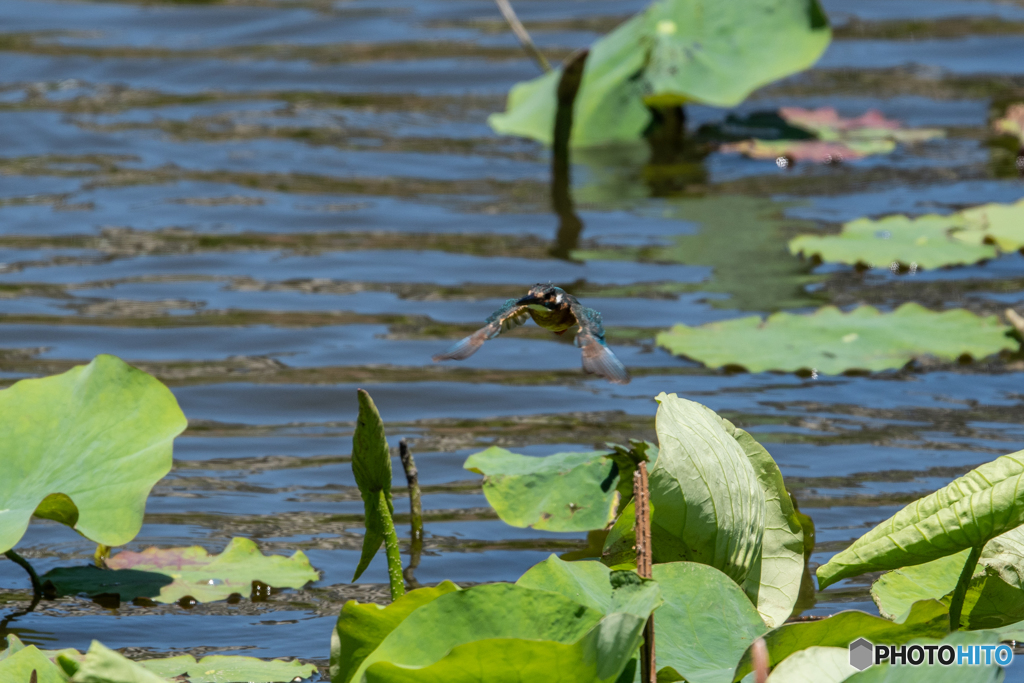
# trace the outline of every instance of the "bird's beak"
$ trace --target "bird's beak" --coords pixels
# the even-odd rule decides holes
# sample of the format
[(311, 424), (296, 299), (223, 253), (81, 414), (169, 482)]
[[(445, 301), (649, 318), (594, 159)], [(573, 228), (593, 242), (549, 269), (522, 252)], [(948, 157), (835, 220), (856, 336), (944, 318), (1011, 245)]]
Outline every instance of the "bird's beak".
[(521, 306), (533, 304), (540, 304), (543, 302), (539, 298), (533, 295), (527, 295), (516, 302), (516, 306)]

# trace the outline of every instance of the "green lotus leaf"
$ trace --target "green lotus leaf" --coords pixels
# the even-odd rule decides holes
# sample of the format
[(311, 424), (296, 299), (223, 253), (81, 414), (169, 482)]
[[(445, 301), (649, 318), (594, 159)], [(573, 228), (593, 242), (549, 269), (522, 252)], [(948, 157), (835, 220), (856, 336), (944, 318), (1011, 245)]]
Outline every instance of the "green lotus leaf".
[(71, 678), (71, 683), (167, 683), (167, 679), (161, 677), (94, 640), (79, 667)]
[(0, 553), (14, 547), (24, 534), (33, 514), (64, 523), (100, 545), (119, 546), (133, 539), (141, 529), (147, 496), (155, 483), (171, 470), (173, 440), (188, 424), (172, 393), (156, 379), (114, 357), (101, 354), (89, 364), (52, 377), (22, 380), (0, 393), (0, 461), (5, 475), (0, 479)]
[(616, 490), (619, 480), (619, 468), (606, 452), (559, 453), (544, 457), (523, 456), (498, 447), (493, 447), (472, 455), (464, 463), (465, 469), (484, 475), (483, 490), (488, 501), (503, 521), (513, 526), (553, 531), (586, 531), (603, 528), (613, 520), (619, 499)]
[(970, 244), (954, 237), (952, 231), (966, 223), (959, 215), (943, 216), (932, 214), (915, 218), (899, 215), (890, 216), (877, 220), (863, 218), (844, 224), (839, 235), (800, 235), (788, 242), (790, 253), (818, 257), (823, 261), (887, 268), (894, 262), (906, 265), (916, 264), (919, 268), (935, 268), (952, 265), (971, 264), (998, 256), (995, 247), (985, 244)]
[(197, 661), (191, 654), (166, 658), (138, 661), (137, 665), (163, 678), (171, 679), (181, 676), (187, 676), (188, 683), (289, 683), (297, 678), (304, 679), (311, 677), (317, 670), (315, 665), (302, 663), (296, 660), (292, 661), (277, 660), (267, 661), (252, 657), (211, 655)]
[(729, 421), (722, 419), (723, 426), (740, 444), (754, 469), (765, 495), (766, 514), (761, 547), (742, 586), (769, 628), (781, 625), (790, 616), (797, 601), (804, 572), (804, 535), (800, 519), (785, 486), (781, 471), (766, 449), (744, 430), (737, 428)]
[[(862, 637), (872, 642), (898, 645), (919, 637), (941, 638), (949, 632), (949, 616), (946, 606), (934, 600), (916, 602), (902, 620), (893, 621), (856, 610), (844, 611), (816, 621), (789, 623), (774, 629), (765, 636), (770, 666), (774, 667), (794, 653), (814, 646), (847, 648), (851, 642)], [(734, 678), (738, 681), (751, 671), (749, 648), (739, 663)]]
[(653, 558), (655, 562), (694, 561), (715, 567), (740, 584), (746, 579), (760, 552), (766, 516), (766, 497), (753, 466), (743, 448), (725, 428), (720, 418), (706, 406), (663, 392), (655, 399), (660, 403), (656, 418), (656, 429), (659, 440), (659, 457), (649, 474), (650, 500), (657, 512), (651, 520)]
[[(613, 569), (636, 569), (637, 565), (635, 522), (635, 500), (631, 500), (620, 513), (613, 526), (609, 531), (605, 539), (601, 554), (601, 562)], [(650, 511), (652, 522), (655, 515), (655, 506), (651, 504)]]
[(884, 313), (871, 306), (860, 306), (847, 313), (833, 306), (826, 306), (809, 315), (780, 312), (763, 319), (759, 315), (691, 327), (681, 324), (657, 335), (656, 343), (675, 354), (687, 356), (710, 367), (741, 366), (752, 372), (811, 370), (824, 374), (837, 374), (848, 370), (877, 371), (900, 368), (913, 359), (926, 355), (951, 362), (966, 354), (974, 358), (983, 358), (1004, 350), (1013, 350), (1019, 345), (1006, 334), (1007, 329), (996, 316), (978, 316), (966, 310), (956, 309), (935, 313), (915, 303), (905, 303), (892, 312)]
[[(15, 634), (8, 634), (6, 637), (7, 648), (0, 652), (0, 661), (26, 648), (26, 646)], [(64, 648), (56, 650), (39, 650), (42, 654), (52, 661), (56, 660), (58, 656), (63, 656), (79, 660), (84, 659), (84, 655), (72, 648)]]
[[(993, 629), (1024, 621), (1024, 528), (1019, 527), (989, 541), (984, 548), (966, 594), (962, 615), (962, 626), (971, 629)], [(922, 564), (906, 567), (886, 573), (872, 585), (871, 594), (882, 615), (891, 618), (904, 612), (913, 601), (924, 599), (937, 599), (948, 605), (970, 551), (964, 551)]]
[(1006, 253), (1024, 248), (1024, 199), (1014, 204), (988, 204), (964, 210), (960, 214), (965, 222), (965, 229), (955, 234), (955, 238), (975, 244), (980, 242), (993, 243)]
[(330, 670), (331, 683), (348, 683), (362, 663), (407, 616), (420, 607), (447, 593), (459, 590), (458, 586), (446, 580), (435, 586), (416, 589), (401, 596), (385, 607), (372, 603), (361, 604), (355, 601), (348, 601), (342, 609), (331, 639)]
[(646, 620), (661, 601), (657, 583), (639, 578), (634, 572), (612, 572), (608, 575), (611, 598), (607, 613), (582, 605), (556, 592), (505, 584), (482, 585), (440, 596), (409, 614), (361, 664), (351, 681), (520, 681), (524, 680), (577, 681), (614, 681), (629, 663), (639, 645)]
[(354, 476), (364, 502), (365, 520), (365, 532), (360, 560), (354, 574), (353, 581), (357, 580), (366, 569), (385, 540), (387, 523), (382, 517), (379, 507), (380, 496), (383, 492), (387, 507), (392, 515), (394, 510), (391, 492), (392, 473), (390, 454), (381, 417), (371, 397), (365, 390), (358, 389), (359, 410), (356, 427), (353, 436), (352, 467)]
[(817, 570), (820, 589), (845, 578), (871, 571), (889, 570), (921, 564), (974, 547), (983, 546), (994, 538), (1024, 523), (1024, 450), (982, 465), (937, 491), (912, 503), (856, 540), (851, 546), (837, 554)]
[(660, 680), (668, 677), (668, 669), (680, 680), (684, 679), (690, 683), (731, 683), (737, 662), (753, 641), (769, 630), (741, 588), (722, 572), (703, 564), (676, 562), (653, 565), (653, 576), (661, 588), (664, 604), (655, 613), (656, 646)]
[(589, 561), (565, 562), (554, 555), (532, 567), (516, 581), (516, 585), (526, 588), (556, 592), (573, 601), (606, 614), (611, 611), (613, 592), (610, 583), (611, 569), (599, 562)]
[[(660, 0), (591, 45), (574, 105), (571, 144), (579, 147), (637, 139), (652, 120), (646, 105), (669, 106), (691, 101), (722, 107), (738, 105), (753, 89), (811, 66), (829, 43), (831, 35), (826, 18), (816, 0)], [(510, 93), (505, 113), (492, 115), (488, 121), (497, 132), (531, 137), (547, 144), (551, 142), (557, 105), (557, 85), (563, 71), (558, 69), (525, 83), (517, 84)]]
[(781, 662), (769, 675), (767, 683), (840, 683), (859, 671), (849, 664), (850, 653), (848, 648), (813, 646), (793, 654)]
[[(154, 598), (157, 602), (171, 603), (189, 595), (201, 603), (224, 599), (234, 593), (249, 595), (254, 580), (279, 588), (299, 588), (319, 578), (318, 572), (311, 567), (304, 553), (298, 551), (290, 557), (263, 555), (253, 541), (243, 538), (234, 538), (221, 554), (211, 555), (203, 548), (198, 546), (163, 549), (150, 547), (141, 552), (121, 551), (106, 561), (111, 570), (131, 570), (168, 576), (174, 580), (160, 588), (159, 594)], [(118, 592), (113, 590), (105, 590), (101, 592)]]
[(68, 678), (58, 666), (47, 657), (44, 653), (34, 646), (23, 647), (0, 660), (0, 680), (15, 682), (28, 682), (34, 670), (37, 676), (37, 683), (67, 683)]
[[(965, 666), (943, 666), (938, 663), (928, 664), (926, 659), (924, 664), (917, 666), (894, 665), (886, 664), (873, 666), (846, 679), (847, 683), (1001, 683), (1005, 674), (997, 664)], [(928, 644), (949, 644), (955, 648), (960, 645), (997, 645), (1001, 639), (996, 631), (963, 632), (950, 633), (942, 639), (928, 638), (913, 639), (913, 643)]]

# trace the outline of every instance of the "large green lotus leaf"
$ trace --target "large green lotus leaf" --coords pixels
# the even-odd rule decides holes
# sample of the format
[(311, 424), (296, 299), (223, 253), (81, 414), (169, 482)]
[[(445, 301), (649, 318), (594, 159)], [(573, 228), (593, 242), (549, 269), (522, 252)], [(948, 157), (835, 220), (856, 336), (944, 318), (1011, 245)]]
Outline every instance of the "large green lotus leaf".
[(187, 676), (187, 683), (284, 683), (311, 677), (316, 671), (316, 665), (304, 664), (297, 660), (291, 661), (277, 660), (267, 661), (252, 657), (215, 655), (204, 657), (198, 661), (190, 655), (182, 655), (173, 657), (135, 662), (141, 667), (164, 678)]
[(910, 504), (868, 532), (817, 570), (820, 589), (842, 579), (872, 571), (888, 570), (920, 564), (978, 546), (1024, 523), (1024, 450), (982, 465), (937, 491)]
[(760, 552), (766, 514), (765, 494), (750, 460), (737, 440), (727, 432), (718, 416), (706, 406), (662, 392), (656, 399), (660, 403), (656, 418), (656, 429), (659, 439), (659, 458), (649, 474), (650, 498), (658, 513), (652, 517), (652, 549), (655, 562), (695, 561), (718, 568), (740, 584), (746, 579)]
[(606, 614), (611, 611), (613, 591), (610, 582), (611, 569), (599, 562), (591, 561), (565, 562), (553, 554), (545, 560), (532, 567), (516, 581), (516, 585), (526, 588), (556, 592), (578, 603)]
[(936, 313), (914, 303), (905, 303), (889, 314), (870, 306), (860, 306), (847, 313), (833, 306), (826, 306), (809, 315), (780, 312), (763, 319), (758, 315), (693, 327), (678, 325), (657, 335), (656, 342), (675, 354), (687, 356), (710, 367), (741, 366), (752, 372), (811, 370), (824, 374), (837, 374), (849, 370), (878, 371), (899, 368), (917, 357), (928, 355), (951, 362), (965, 354), (982, 359), (1003, 350), (1013, 350), (1019, 345), (1005, 333), (1007, 329), (996, 316), (978, 316), (966, 310), (957, 309)]
[(831, 34), (827, 20), (816, 0), (669, 0), (653, 4), (649, 9), (654, 27), (653, 43), (644, 77), (648, 91), (647, 102), (656, 106), (670, 105), (693, 101), (720, 107), (733, 107), (740, 103), (756, 88), (807, 68), (814, 64), (830, 42)]
[(415, 610), (390, 633), (354, 674), (352, 681), (480, 681), (533, 680), (538, 671), (546, 671), (545, 681), (613, 681), (621, 673), (639, 646), (643, 626), (652, 610), (661, 603), (657, 583), (638, 578), (634, 572), (615, 572), (610, 574), (611, 605), (607, 614), (575, 602), (558, 593), (505, 584), (491, 584), (446, 594)]
[(156, 379), (114, 357), (101, 354), (89, 364), (52, 377), (20, 381), (0, 393), (0, 461), (5, 475), (0, 478), (0, 553), (14, 547), (25, 532), (33, 514), (67, 524), (98, 544), (119, 546), (133, 539), (141, 528), (146, 500), (153, 485), (171, 470), (173, 440), (188, 424), (172, 393)]
[(877, 220), (863, 218), (844, 224), (839, 235), (800, 235), (788, 242), (790, 253), (819, 257), (822, 261), (855, 264), (886, 268), (895, 262), (907, 265), (914, 264), (921, 268), (934, 268), (951, 265), (970, 264), (997, 256), (995, 247), (985, 244), (970, 244), (951, 236), (951, 230), (964, 225), (964, 220), (959, 215), (943, 216), (933, 214), (912, 218), (897, 214)]
[[(893, 621), (856, 610), (844, 611), (816, 621), (789, 623), (774, 629), (765, 636), (770, 666), (774, 667), (791, 655), (812, 646), (847, 648), (851, 642), (862, 637), (872, 642), (897, 645), (919, 637), (941, 638), (947, 634), (949, 629), (949, 619), (947, 607), (934, 599), (915, 603), (902, 620)], [(749, 648), (737, 667), (734, 680), (739, 680), (751, 671)]]
[(544, 457), (523, 456), (498, 447), (493, 447), (472, 455), (464, 463), (465, 469), (484, 475), (483, 489), (488, 502), (508, 525), (553, 531), (586, 531), (603, 528), (614, 519), (619, 497), (616, 490), (619, 480), (619, 469), (606, 452), (559, 453)]
[(378, 662), (367, 670), (366, 680), (370, 682), (429, 681), (440, 683), (486, 683), (542, 680), (557, 683), (607, 683), (624, 680), (619, 676), (631, 665), (635, 665), (635, 653), (642, 639), (642, 631), (651, 612), (660, 604), (659, 589), (655, 582), (641, 579), (632, 571), (611, 573), (609, 591), (611, 597), (608, 614), (581, 639), (573, 643), (521, 638), (492, 638), (460, 644), (438, 662), (424, 667), (409, 667), (389, 661)]
[(94, 640), (79, 667), (71, 678), (71, 683), (168, 683), (166, 679), (146, 669)]
[(220, 555), (211, 555), (202, 547), (160, 549), (151, 547), (141, 552), (122, 551), (107, 560), (107, 566), (114, 570), (128, 569), (163, 574), (172, 578), (173, 582), (163, 586), (155, 600), (164, 603), (176, 602), (183, 597), (190, 596), (200, 602), (209, 602), (224, 599), (234, 593), (249, 594), (254, 580), (279, 588), (300, 588), (309, 582), (318, 580), (320, 574), (310, 566), (305, 554), (298, 550), (290, 557), (263, 555), (253, 541), (243, 538), (234, 538)]
[[(752, 642), (769, 630), (740, 587), (722, 572), (703, 564), (677, 562), (653, 565), (653, 576), (661, 588), (664, 604), (655, 613), (655, 629), (658, 666), (673, 671), (679, 680), (683, 678), (690, 683), (730, 683), (736, 664)], [(670, 672), (660, 672), (659, 681)]]
[(365, 522), (365, 532), (360, 559), (354, 574), (353, 581), (357, 580), (369, 565), (385, 539), (386, 522), (382, 517), (378, 507), (379, 495), (383, 492), (389, 511), (393, 514), (393, 504), (391, 494), (392, 472), (390, 454), (380, 414), (368, 392), (359, 388), (357, 392), (359, 407), (357, 423), (353, 436), (352, 465), (354, 477), (364, 502)]
[[(1018, 527), (989, 541), (984, 548), (966, 594), (962, 615), (962, 626), (972, 629), (987, 629), (1003, 627), (1024, 620), (1024, 528)], [(901, 568), (885, 574), (872, 585), (871, 593), (881, 614), (890, 618), (903, 613), (913, 601), (924, 599), (938, 599), (948, 605), (970, 551), (964, 551), (922, 564)]]
[(859, 671), (849, 664), (850, 653), (848, 648), (813, 646), (793, 654), (781, 662), (769, 675), (767, 683), (840, 683)]
[(420, 607), (447, 593), (459, 590), (458, 586), (448, 581), (444, 581), (436, 586), (420, 588), (406, 593), (385, 607), (372, 603), (361, 604), (355, 601), (348, 601), (342, 609), (332, 635), (330, 661), (330, 680), (334, 683), (348, 683), (360, 665), (407, 616)]
[(971, 243), (983, 242), (996, 244), (1001, 251), (1008, 252), (1024, 249), (1024, 199), (1014, 204), (988, 204), (965, 210), (960, 213), (965, 222), (965, 229), (954, 234), (956, 238)]
[[(754, 88), (811, 66), (825, 49), (831, 36), (827, 21), (816, 0), (661, 0), (592, 44), (575, 101), (571, 145), (582, 147), (638, 139), (652, 118), (645, 104), (668, 107), (688, 100), (726, 107), (740, 103)], [(563, 70), (557, 69), (527, 82), (515, 85), (510, 93), (505, 113), (492, 115), (488, 121), (497, 132), (530, 137), (550, 145), (557, 108), (557, 86)]]
[(44, 653), (34, 646), (21, 647), (17, 652), (0, 660), (0, 680), (20, 683), (29, 681), (33, 670), (37, 676), (37, 683), (67, 683), (67, 678), (59, 667), (47, 657)]
[[(846, 679), (847, 683), (1001, 683), (1004, 677), (1003, 671), (997, 664), (966, 666), (943, 666), (939, 663), (927, 664), (927, 658), (922, 665), (914, 666), (884, 664), (873, 666)], [(940, 640), (933, 638), (914, 639), (913, 642), (928, 645), (950, 644), (955, 648), (960, 645), (997, 645), (1001, 639), (996, 631), (983, 631), (965, 632), (961, 631), (948, 635)]]
[[(646, 35), (650, 33), (650, 17), (647, 11), (632, 18), (590, 47), (574, 106), (570, 144), (581, 147), (638, 139), (651, 121), (651, 114), (642, 101), (643, 85), (635, 76), (643, 69), (646, 59)], [(491, 114), (488, 120), (495, 132), (533, 138), (545, 144), (552, 144), (557, 105), (557, 88), (564, 69), (558, 68), (532, 80), (517, 84), (509, 93), (506, 113)]]
[(765, 495), (766, 513), (761, 547), (742, 586), (768, 626), (773, 627), (780, 625), (790, 616), (797, 601), (804, 572), (804, 535), (800, 519), (785, 486), (781, 471), (766, 449), (744, 430), (737, 428), (729, 421), (722, 419), (723, 426), (740, 444), (754, 469)]

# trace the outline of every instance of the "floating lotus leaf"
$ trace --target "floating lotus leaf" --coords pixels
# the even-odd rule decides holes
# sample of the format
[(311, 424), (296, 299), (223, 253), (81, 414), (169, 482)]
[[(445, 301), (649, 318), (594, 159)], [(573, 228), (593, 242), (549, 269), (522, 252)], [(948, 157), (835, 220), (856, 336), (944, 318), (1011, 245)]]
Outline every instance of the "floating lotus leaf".
[(710, 367), (741, 366), (752, 372), (812, 370), (825, 374), (837, 374), (849, 370), (876, 371), (899, 368), (920, 356), (932, 356), (945, 361), (953, 361), (965, 354), (975, 358), (983, 358), (1018, 346), (996, 316), (978, 316), (968, 311), (957, 309), (936, 313), (914, 303), (908, 303), (886, 314), (870, 306), (861, 306), (847, 313), (829, 305), (809, 315), (780, 312), (765, 318), (754, 316), (690, 327), (681, 324), (657, 335), (656, 342), (671, 352), (694, 359)]
[(789, 242), (790, 253), (819, 257), (822, 261), (864, 265), (874, 267), (888, 268), (894, 262), (906, 265), (915, 264), (921, 268), (934, 268), (952, 265), (970, 264), (996, 257), (998, 252), (993, 246), (979, 243), (969, 244), (952, 232), (966, 223), (959, 215), (943, 216), (932, 214), (913, 218), (902, 215), (895, 215), (876, 220), (861, 218), (843, 225), (841, 233), (837, 235), (800, 235)]
[(463, 468), (485, 476), (483, 487), (486, 498), (502, 520), (513, 526), (553, 531), (585, 531), (605, 528), (614, 518), (619, 496), (616, 491), (619, 480), (619, 468), (606, 452), (559, 453), (544, 457), (523, 456), (498, 447), (492, 447), (468, 457)]
[[(857, 610), (842, 611), (818, 621), (789, 623), (770, 631), (765, 637), (771, 667), (776, 667), (789, 656), (813, 646), (847, 648), (851, 642), (862, 637), (874, 643), (899, 645), (912, 639), (925, 637), (940, 638), (948, 634), (949, 620), (947, 607), (934, 600), (916, 602), (902, 620), (893, 621)], [(735, 680), (739, 680), (751, 671), (749, 650), (747, 650), (736, 669)]]
[[(1024, 620), (1024, 528), (1019, 527), (988, 541), (982, 553), (965, 597), (961, 623), (965, 628), (976, 629), (1000, 628)], [(948, 605), (968, 556), (969, 549), (922, 564), (906, 567), (886, 573), (872, 585), (871, 593), (882, 615), (891, 618), (904, 613), (913, 601), (925, 599), (937, 599)]]
[[(907, 506), (869, 531), (818, 569), (819, 588), (823, 588), (842, 579), (872, 571), (889, 570), (921, 564), (960, 552), (965, 549), (981, 546), (1024, 523), (1024, 450), (986, 463), (958, 478), (945, 487)], [(1024, 546), (1017, 542), (1011, 546), (1003, 543), (1006, 552), (1019, 553)]]
[(34, 646), (26, 646), (14, 636), (8, 636), (8, 649), (0, 653), (0, 680), (22, 683), (28, 681), (32, 671), (36, 671), (38, 683), (68, 683), (69, 677), (72, 683), (168, 683), (168, 679), (185, 683), (283, 683), (312, 676), (316, 670), (316, 666), (294, 661), (275, 660), (266, 661), (251, 657), (237, 656), (207, 656), (197, 662), (191, 655), (187, 655), (134, 662), (94, 640), (86, 655), (72, 649), (54, 651), (39, 650)]
[(1009, 106), (1006, 111), (1003, 117), (993, 122), (993, 128), (998, 133), (1012, 135), (1020, 139), (1024, 144), (1024, 103), (1017, 103)]
[(719, 151), (726, 153), (739, 153), (754, 159), (769, 159), (774, 160), (784, 157), (794, 161), (808, 161), (816, 163), (832, 163), (847, 160), (856, 160), (872, 155), (887, 154), (893, 151), (896, 145), (892, 140), (834, 141), (802, 140), (767, 140), (754, 139), (721, 145)]
[(73, 567), (59, 567), (49, 571), (40, 578), (44, 586), (51, 587), (56, 596), (75, 595), (97, 596), (102, 595), (118, 595), (121, 601), (129, 601), (139, 598), (157, 598), (163, 588), (173, 583), (174, 579), (169, 574), (132, 569), (113, 570), (97, 568), (94, 564)]
[[(723, 107), (736, 106), (755, 88), (812, 66), (830, 42), (831, 34), (826, 17), (816, 0), (660, 0), (591, 45), (574, 107), (571, 142), (575, 147), (638, 139), (650, 123), (651, 115), (644, 103), (654, 106), (672, 106), (690, 101)], [(533, 80), (518, 84), (510, 91), (506, 113), (492, 115), (488, 121), (497, 132), (528, 137), (551, 144), (557, 105), (557, 85), (563, 71), (557, 69)]]
[(886, 118), (875, 109), (855, 118), (842, 118), (832, 107), (811, 110), (792, 107), (784, 107), (779, 110), (779, 117), (787, 124), (813, 134), (817, 140), (783, 139), (754, 139), (723, 145), (720, 151), (741, 153), (756, 159), (774, 159), (785, 157), (795, 161), (809, 161), (825, 163), (860, 159), (870, 155), (887, 154), (893, 151), (898, 143), (920, 142), (944, 136), (944, 132), (937, 129), (905, 129), (898, 121)]
[(137, 665), (163, 678), (172, 679), (185, 675), (187, 683), (283, 683), (311, 677), (317, 670), (315, 665), (302, 663), (296, 660), (291, 661), (279, 660), (267, 661), (252, 657), (238, 656), (207, 656), (197, 661), (191, 654), (172, 657), (140, 661)]
[(200, 602), (209, 602), (224, 599), (234, 593), (247, 595), (251, 592), (252, 582), (257, 581), (279, 588), (300, 588), (309, 582), (318, 580), (319, 574), (310, 565), (304, 553), (298, 551), (290, 557), (263, 555), (253, 541), (243, 538), (234, 538), (220, 555), (211, 555), (203, 548), (198, 546), (166, 549), (148, 548), (141, 552), (122, 551), (107, 560), (107, 565), (114, 570), (132, 570), (169, 576), (174, 580), (162, 587), (154, 600), (164, 603), (173, 603), (186, 596), (190, 596)]
[(889, 139), (898, 142), (917, 142), (944, 137), (944, 132), (939, 129), (906, 129), (898, 120), (886, 119), (878, 110), (870, 110), (858, 117), (846, 118), (839, 116), (835, 109), (828, 107), (816, 109), (805, 109), (794, 107), (782, 107), (779, 111), (782, 118), (788, 123), (813, 133), (821, 140), (831, 141), (860, 139), (867, 140)]
[(966, 242), (977, 243), (983, 242), (996, 244), (1001, 251), (1008, 252), (1024, 249), (1024, 199), (1014, 204), (988, 204), (964, 210), (960, 214), (965, 222), (965, 229), (956, 233), (956, 238)]
[(33, 514), (67, 524), (91, 540), (109, 546), (120, 546), (135, 537), (141, 528), (147, 497), (153, 485), (171, 470), (173, 440), (188, 424), (172, 393), (156, 379), (114, 357), (101, 354), (89, 364), (52, 377), (20, 381), (0, 393), (0, 465), (5, 475), (0, 480), (0, 553), (14, 547), (23, 536)]

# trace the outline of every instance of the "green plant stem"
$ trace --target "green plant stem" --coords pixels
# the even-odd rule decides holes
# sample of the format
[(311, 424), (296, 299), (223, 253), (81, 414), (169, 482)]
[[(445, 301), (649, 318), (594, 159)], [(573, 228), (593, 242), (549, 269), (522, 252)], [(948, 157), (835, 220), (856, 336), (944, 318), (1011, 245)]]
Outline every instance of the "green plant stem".
[(399, 544), (392, 516), (385, 493), (381, 490), (378, 494), (378, 510), (384, 526), (385, 544), (391, 595), (392, 601), (405, 594)]
[(23, 568), (29, 575), (33, 590), (33, 594), (36, 602), (42, 597), (43, 593), (41, 581), (37, 573), (28, 561), (17, 553), (12, 548), (4, 553), (6, 557)]
[[(634, 474), (635, 527), (636, 534), (635, 543), (637, 558), (637, 574), (648, 579), (652, 578), (653, 555), (651, 544), (651, 524), (649, 483), (646, 462), (640, 461)], [(648, 620), (643, 633), (644, 639), (640, 649), (641, 683), (656, 683), (657, 677), (654, 618), (652, 613)]]
[(111, 547), (102, 544), (98, 544), (94, 556), (94, 562), (96, 566), (101, 569), (107, 568), (106, 561), (110, 557)]
[(958, 631), (965, 597), (983, 548), (984, 544), (972, 548), (959, 578), (951, 600), (949, 612), (950, 620), (950, 632)]

